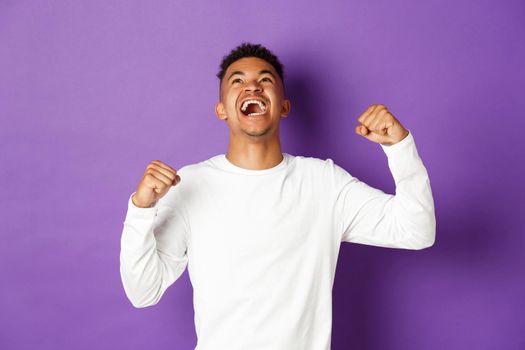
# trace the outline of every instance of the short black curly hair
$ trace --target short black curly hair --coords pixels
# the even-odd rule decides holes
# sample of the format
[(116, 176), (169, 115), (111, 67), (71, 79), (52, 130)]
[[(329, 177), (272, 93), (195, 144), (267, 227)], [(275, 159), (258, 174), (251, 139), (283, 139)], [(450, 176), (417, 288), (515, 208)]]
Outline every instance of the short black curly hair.
[(220, 65), (220, 70), (217, 74), (221, 84), (228, 67), (237, 60), (247, 57), (256, 57), (264, 60), (273, 66), (280, 77), (284, 86), (284, 66), (279, 60), (277, 56), (268, 49), (260, 44), (255, 44), (247, 42), (243, 42), (231, 51), (228, 55), (224, 56)]

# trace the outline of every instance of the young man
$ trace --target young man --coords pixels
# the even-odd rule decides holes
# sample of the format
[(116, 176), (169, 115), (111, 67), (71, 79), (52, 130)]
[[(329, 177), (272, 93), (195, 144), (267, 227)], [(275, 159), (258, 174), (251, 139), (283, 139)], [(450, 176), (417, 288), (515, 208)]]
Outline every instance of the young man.
[(263, 46), (244, 43), (223, 59), (220, 72), (220, 100), (216, 107), (216, 116), (229, 125), (230, 137), (227, 153), (218, 155), (199, 163), (187, 165), (177, 170), (157, 159), (149, 164), (135, 192), (129, 197), (121, 244), (121, 277), (126, 294), (134, 307), (146, 307), (156, 304), (169, 286), (175, 282), (187, 267), (194, 292), (195, 323), (199, 350), (215, 350), (219, 349), (330, 350), (332, 315), (332, 288), (340, 244), (344, 241), (391, 248), (422, 249), (433, 245), (435, 237), (434, 205), (427, 172), (417, 152), (412, 134), (382, 105), (371, 105), (357, 120), (356, 133), (380, 145), (388, 158), (388, 164), (396, 184), (396, 196), (387, 194), (360, 181), (331, 160), (291, 155), (281, 151), (279, 135), (280, 120), (288, 115), (292, 104), (286, 99), (282, 66), (277, 57)]

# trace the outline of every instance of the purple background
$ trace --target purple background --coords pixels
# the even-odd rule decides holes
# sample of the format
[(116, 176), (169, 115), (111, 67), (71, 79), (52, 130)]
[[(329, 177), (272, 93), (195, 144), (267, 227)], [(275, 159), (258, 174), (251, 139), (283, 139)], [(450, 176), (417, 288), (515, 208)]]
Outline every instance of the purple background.
[(228, 126), (213, 115), (218, 96), (217, 72), (221, 57), (242, 41), (260, 42), (272, 50), (283, 60), (292, 112), (282, 123), (283, 152), (332, 160), (368, 184), (393, 194), (395, 187), (381, 148), (354, 133), (357, 117), (372, 103), (383, 103), (412, 133), (429, 173), (436, 206), (437, 238), (434, 246), (420, 252), (343, 243), (334, 288), (333, 349), (525, 349), (525, 240), (523, 166), (524, 153), (525, 9), (524, 1), (317, 1), (298, 2), (132, 1), (0, 1), (0, 159), (1, 163), (0, 266), (0, 349), (194, 349), (195, 341), (191, 286), (186, 270), (155, 307), (134, 309), (124, 294), (119, 273), (120, 236), (129, 198), (149, 161), (159, 158), (176, 168), (227, 152)]

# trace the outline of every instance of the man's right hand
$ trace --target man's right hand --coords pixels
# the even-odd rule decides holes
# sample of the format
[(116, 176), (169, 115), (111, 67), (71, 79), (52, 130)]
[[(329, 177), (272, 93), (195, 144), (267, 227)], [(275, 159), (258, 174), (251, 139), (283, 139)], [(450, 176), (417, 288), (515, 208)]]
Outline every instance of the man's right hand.
[(148, 165), (135, 193), (132, 198), (132, 201), (135, 206), (142, 208), (149, 208), (155, 202), (166, 194), (172, 186), (176, 185), (182, 180), (178, 174), (177, 176), (177, 171), (166, 164), (158, 160), (154, 160)]

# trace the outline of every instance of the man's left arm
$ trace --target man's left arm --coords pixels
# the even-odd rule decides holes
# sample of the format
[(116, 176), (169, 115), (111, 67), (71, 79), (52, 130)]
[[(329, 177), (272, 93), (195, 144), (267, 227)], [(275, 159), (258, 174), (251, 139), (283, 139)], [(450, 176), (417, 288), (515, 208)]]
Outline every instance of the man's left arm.
[(372, 105), (358, 118), (359, 124), (354, 131), (373, 142), (380, 144), (388, 159), (388, 164), (396, 185), (396, 195), (387, 194), (360, 181), (336, 165), (336, 175), (339, 183), (336, 204), (342, 219), (342, 241), (386, 247), (410, 249), (422, 249), (434, 245), (436, 223), (433, 199), (428, 174), (417, 151), (412, 133), (404, 127), (387, 109), (384, 105)]

